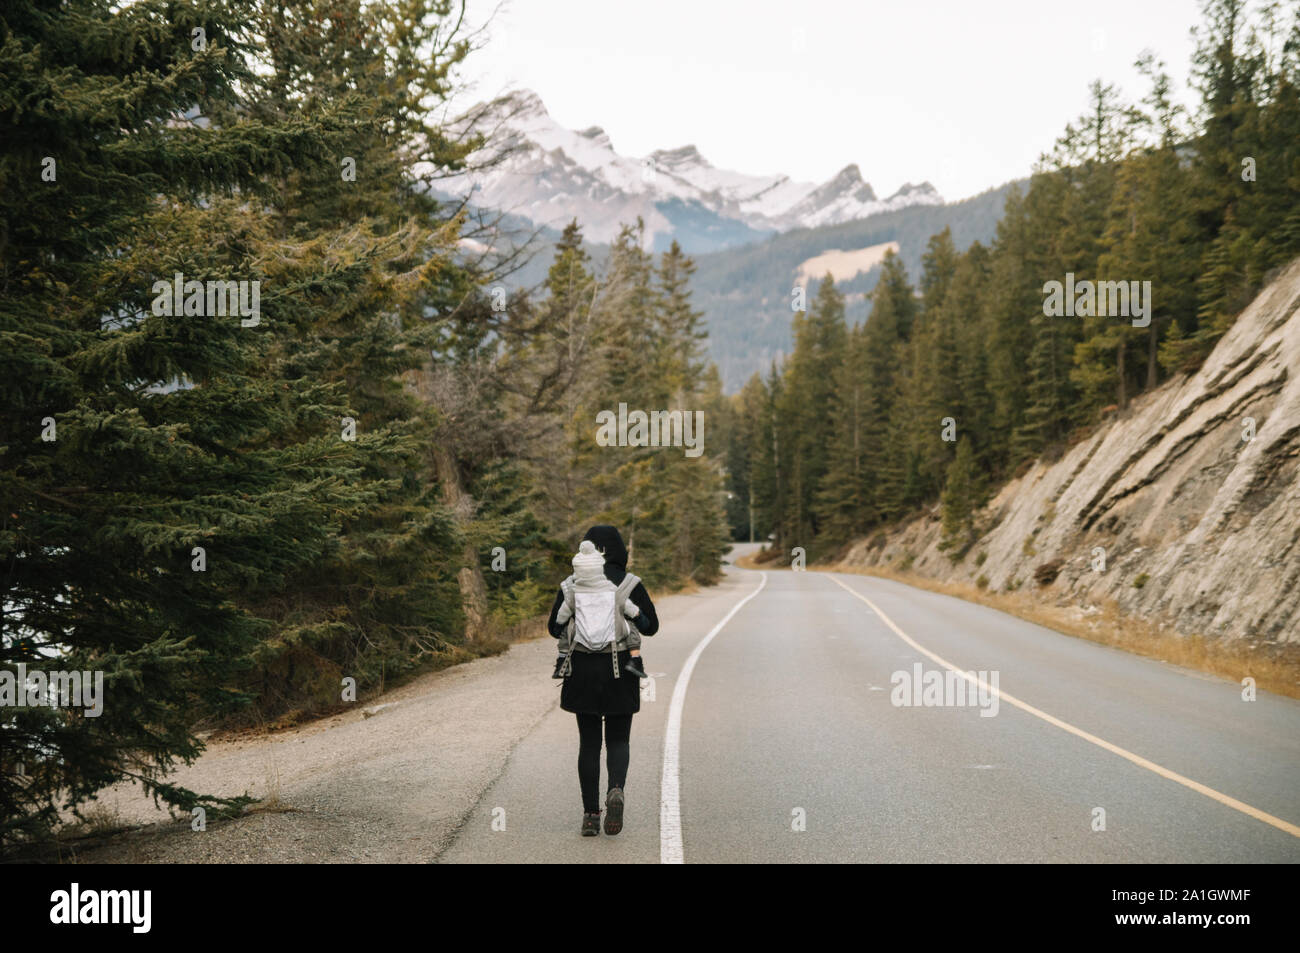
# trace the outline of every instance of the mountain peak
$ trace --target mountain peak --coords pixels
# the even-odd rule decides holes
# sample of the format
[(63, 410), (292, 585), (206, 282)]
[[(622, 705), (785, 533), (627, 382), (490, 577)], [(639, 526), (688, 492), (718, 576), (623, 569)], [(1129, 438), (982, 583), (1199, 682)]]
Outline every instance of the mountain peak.
[(656, 165), (668, 168), (678, 168), (690, 166), (708, 166), (709, 164), (700, 153), (695, 145), (689, 144), (674, 149), (666, 150), (657, 150), (651, 154), (650, 158), (654, 160)]
[(823, 183), (795, 181), (785, 174), (751, 174), (714, 167), (693, 143), (656, 151), (640, 158), (618, 154), (602, 126), (573, 129), (556, 122), (535, 91), (519, 88), (468, 113), (464, 120), (471, 127), (488, 115), (492, 121), (483, 123), (495, 137), (511, 146), (504, 161), (488, 163), (465, 176), (465, 187), (483, 207), (503, 209), (541, 224), (559, 228), (575, 217), (582, 221), (588, 239), (609, 242), (623, 223), (641, 218), (652, 243), (678, 237), (687, 251), (722, 247), (774, 232), (848, 222), (914, 204), (936, 204), (942, 201), (928, 183), (906, 185), (885, 203), (878, 199), (854, 162)]
[(525, 89), (510, 92), (496, 100), (500, 110), (509, 119), (520, 119), (534, 117), (549, 117), (549, 113), (540, 97), (535, 92)]
[(841, 194), (850, 195), (859, 202), (872, 202), (877, 200), (873, 189), (862, 177), (857, 163), (851, 163), (845, 167), (818, 191), (827, 194)]
[(856, 163), (851, 163), (846, 166), (834, 177), (834, 181), (854, 182), (859, 183), (863, 182), (859, 167)]
[(594, 125), (586, 129), (579, 131), (577, 134), (582, 137), (589, 140), (598, 145), (612, 150), (612, 142), (602, 126)]
[(905, 183), (897, 190), (891, 198), (930, 196), (937, 196), (938, 194), (934, 186), (928, 181), (924, 181), (918, 184)]

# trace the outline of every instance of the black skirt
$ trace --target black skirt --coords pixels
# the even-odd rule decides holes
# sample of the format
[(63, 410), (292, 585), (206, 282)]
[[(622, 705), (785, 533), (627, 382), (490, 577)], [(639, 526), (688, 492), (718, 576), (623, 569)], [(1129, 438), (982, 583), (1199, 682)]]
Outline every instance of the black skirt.
[(619, 652), (620, 678), (615, 678), (610, 653), (587, 653), (574, 651), (572, 655), (571, 672), (564, 680), (560, 700), (561, 708), (568, 712), (588, 714), (632, 714), (640, 711), (640, 681), (636, 676), (620, 669), (631, 658), (628, 651)]

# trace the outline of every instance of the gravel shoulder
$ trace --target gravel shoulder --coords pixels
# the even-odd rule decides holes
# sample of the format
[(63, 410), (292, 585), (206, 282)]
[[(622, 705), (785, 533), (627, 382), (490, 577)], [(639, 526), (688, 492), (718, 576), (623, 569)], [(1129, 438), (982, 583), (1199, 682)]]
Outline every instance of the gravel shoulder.
[[(68, 859), (83, 863), (225, 863), (430, 862), (447, 845), (483, 793), (502, 772), (512, 749), (558, 702), (558, 683), (548, 678), (554, 655), (554, 640), (543, 637), (513, 644), (506, 652), (424, 675), (351, 711), (270, 735), (210, 743), (199, 761), (172, 774), (171, 780), (190, 789), (223, 796), (249, 795), (281, 805), (278, 809), (259, 811), (231, 821), (212, 821), (205, 832), (192, 832), (188, 816), (176, 821), (131, 783), (102, 791), (98, 801), (123, 824), (143, 825)], [(384, 706), (368, 718), (364, 712)]]

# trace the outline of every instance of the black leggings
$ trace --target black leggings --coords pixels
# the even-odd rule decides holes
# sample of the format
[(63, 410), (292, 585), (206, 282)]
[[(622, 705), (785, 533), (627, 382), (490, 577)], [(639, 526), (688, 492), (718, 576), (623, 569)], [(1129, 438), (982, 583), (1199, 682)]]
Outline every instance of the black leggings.
[(607, 753), (607, 766), (609, 787), (624, 787), (630, 759), (630, 731), (633, 714), (621, 714), (601, 715), (580, 713), (576, 715), (580, 734), (578, 770), (585, 813), (597, 813), (601, 810), (599, 801), (600, 755), (602, 740), (602, 716), (604, 720), (604, 740)]

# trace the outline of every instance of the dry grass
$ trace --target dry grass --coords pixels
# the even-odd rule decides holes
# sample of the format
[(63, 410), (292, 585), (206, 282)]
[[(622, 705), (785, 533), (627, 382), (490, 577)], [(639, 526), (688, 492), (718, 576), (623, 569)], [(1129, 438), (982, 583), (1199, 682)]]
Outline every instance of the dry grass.
[(246, 807), (243, 812), (245, 815), (279, 813), (297, 813), (301, 810), (292, 806), (282, 798), (282, 789), (278, 765), (273, 760), (267, 762), (265, 767), (266, 773), (266, 795), (259, 801)]
[(80, 839), (100, 838), (126, 830), (131, 826), (124, 821), (117, 810), (95, 800), (81, 809), (81, 818), (64, 829), (69, 837)]
[(93, 801), (81, 806), (79, 816), (69, 817), (53, 832), (38, 839), (7, 847), (0, 855), (0, 862), (79, 863), (79, 854), (84, 850), (123, 836), (133, 830), (134, 826), (123, 819), (118, 810), (98, 801)]
[(748, 569), (790, 569), (790, 564), (781, 559), (782, 554), (765, 547), (750, 555), (737, 557), (733, 561), (737, 567)]
[(301, 809), (291, 806), (277, 796), (248, 806), (244, 810), (242, 816), (262, 814), (302, 813)]
[(883, 578), (981, 604), (1068, 635), (1111, 646), (1136, 654), (1240, 682), (1245, 677), (1255, 678), (1256, 687), (1293, 698), (1300, 698), (1300, 647), (1280, 645), (1263, 651), (1247, 644), (1210, 639), (1200, 635), (1183, 635), (1147, 620), (1122, 613), (1112, 601), (1099, 607), (1096, 613), (1081, 618), (1076, 608), (1053, 605), (1035, 597), (1032, 590), (1009, 593), (987, 591), (967, 583), (941, 582), (913, 573), (881, 568), (839, 564), (819, 567), (831, 571)]

